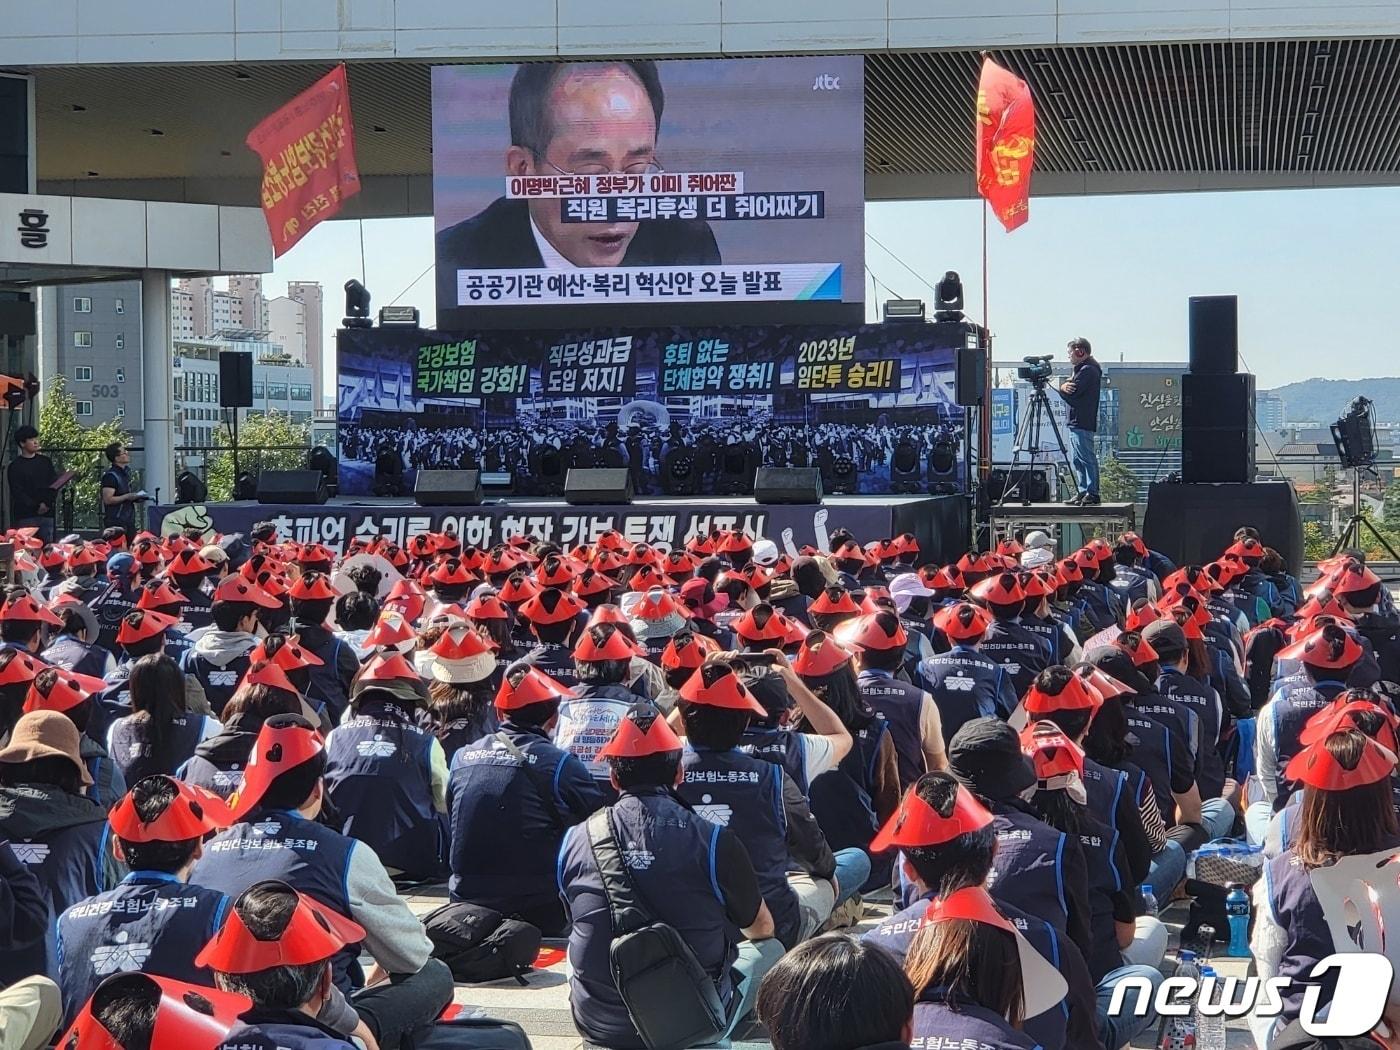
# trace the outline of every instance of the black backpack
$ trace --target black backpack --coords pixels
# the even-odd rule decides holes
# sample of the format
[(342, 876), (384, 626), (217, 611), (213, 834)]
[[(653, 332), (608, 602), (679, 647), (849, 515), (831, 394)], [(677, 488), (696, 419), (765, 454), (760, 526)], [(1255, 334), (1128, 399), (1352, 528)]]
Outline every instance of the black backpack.
[(522, 974), (529, 972), (537, 958), (542, 940), (541, 930), (528, 923), (505, 917), (498, 911), (470, 903), (447, 903), (424, 918), (425, 929), (433, 945), (433, 955), (447, 964), (455, 980), (464, 983), (481, 983), (512, 977), (524, 985)]
[(530, 1041), (522, 1027), (517, 1023), (486, 1017), (460, 1017), (450, 1020), (440, 1021), (405, 1038), (401, 1045), (404, 1050), (532, 1050)]
[(638, 1033), (649, 1050), (678, 1050), (716, 1041), (728, 1029), (728, 1017), (714, 980), (673, 926), (654, 920), (622, 859), (611, 822), (610, 809), (600, 810), (587, 820), (587, 830), (611, 914), (613, 937), (609, 952), (613, 981)]

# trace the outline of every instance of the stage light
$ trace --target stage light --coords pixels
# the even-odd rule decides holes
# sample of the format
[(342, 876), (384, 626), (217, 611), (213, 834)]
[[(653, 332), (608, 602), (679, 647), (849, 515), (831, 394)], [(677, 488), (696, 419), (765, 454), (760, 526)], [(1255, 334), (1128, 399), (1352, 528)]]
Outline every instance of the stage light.
[(537, 444), (532, 447), (528, 457), (530, 467), (530, 484), (537, 495), (558, 496), (563, 494), (567, 470), (563, 452), (549, 445)]
[(374, 465), (374, 475), (372, 481), (372, 494), (381, 497), (400, 497), (407, 494), (404, 478), (404, 463), (401, 455), (397, 450), (389, 449), (377, 454)]
[(1364, 397), (1357, 397), (1349, 404), (1347, 412), (1331, 426), (1331, 432), (1343, 466), (1352, 469), (1373, 466), (1377, 458), (1377, 441), (1372, 401)]
[(839, 456), (833, 462), (829, 471), (823, 471), (824, 490), (831, 494), (845, 495), (854, 494), (858, 487), (858, 475), (855, 463), (849, 456)]
[(959, 275), (953, 271), (948, 271), (935, 287), (935, 320), (942, 322), (956, 322), (964, 319), (964, 297), (963, 286)]
[(662, 483), (665, 494), (687, 496), (699, 494), (699, 480), (694, 455), (689, 448), (676, 448), (668, 452), (664, 460), (662, 471)]
[(257, 477), (249, 471), (242, 471), (235, 477), (233, 491), (233, 500), (238, 501), (249, 501), (257, 499)]
[(333, 496), (338, 495), (338, 461), (332, 452), (324, 446), (318, 445), (310, 450), (307, 462), (308, 469), (317, 471), (322, 474), (328, 495)]
[(198, 476), (187, 470), (176, 476), (176, 503), (201, 503), (207, 500), (207, 486)]
[(946, 434), (941, 434), (935, 441), (928, 458), (929, 490), (930, 494), (954, 494), (959, 491), (957, 478), (958, 462), (956, 443)]
[(369, 328), (373, 326), (370, 314), (371, 295), (367, 288), (358, 280), (351, 279), (344, 285), (345, 297), (345, 315), (341, 324), (346, 328)]
[(753, 483), (756, 467), (754, 463), (755, 458), (753, 445), (747, 443), (733, 443), (725, 445), (721, 453), (718, 495), (751, 495), (753, 491)]
[(891, 488), (893, 492), (905, 494), (918, 492), (922, 484), (920, 456), (917, 446), (907, 439), (902, 439), (896, 445), (892, 453), (890, 466)]
[(924, 323), (926, 319), (926, 309), (923, 300), (894, 299), (885, 301), (882, 308), (882, 318), (884, 323)]

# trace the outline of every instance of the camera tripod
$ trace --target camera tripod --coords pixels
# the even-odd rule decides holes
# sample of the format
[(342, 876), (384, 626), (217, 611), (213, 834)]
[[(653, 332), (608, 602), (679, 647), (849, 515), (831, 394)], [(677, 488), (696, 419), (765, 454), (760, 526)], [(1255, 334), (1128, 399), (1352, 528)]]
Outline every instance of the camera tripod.
[[(1022, 492), (1027, 487), (1038, 460), (1043, 455), (1049, 456), (1054, 450), (1041, 448), (1042, 424), (1048, 419), (1061, 459), (1057, 462), (1051, 458), (1050, 465), (1062, 485), (1067, 477), (1071, 488), (1078, 492), (1072, 474), (1063, 467), (1069, 460), (1069, 453), (1061, 431), (1050, 407), (1046, 390), (1047, 381), (1034, 382), (1028, 410), (1019, 427), (1016, 435), (1012, 464), (1007, 476), (1007, 484), (997, 505), (1004, 506), (1011, 502), (1013, 497), (1019, 495), (1021, 504), (1029, 506), (1032, 500)], [(1018, 468), (1024, 452), (1030, 459)]]
[(1344, 526), (1330, 554), (1334, 558), (1343, 550), (1354, 549), (1365, 550), (1368, 545), (1364, 542), (1368, 536), (1383, 549), (1393, 562), (1400, 562), (1400, 556), (1386, 538), (1378, 531), (1370, 520), (1362, 514), (1360, 501), (1361, 475), (1363, 469), (1374, 469), (1357, 466), (1352, 469), (1353, 513)]

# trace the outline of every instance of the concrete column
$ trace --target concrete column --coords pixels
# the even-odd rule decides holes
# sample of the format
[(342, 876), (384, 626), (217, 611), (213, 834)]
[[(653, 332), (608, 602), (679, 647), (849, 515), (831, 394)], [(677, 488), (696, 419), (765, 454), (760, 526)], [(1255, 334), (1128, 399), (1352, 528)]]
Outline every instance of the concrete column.
[(162, 503), (174, 502), (175, 497), (173, 462), (173, 366), (170, 330), (170, 273), (164, 270), (142, 270), (141, 309), (145, 464), (143, 486), (154, 498), (158, 489)]

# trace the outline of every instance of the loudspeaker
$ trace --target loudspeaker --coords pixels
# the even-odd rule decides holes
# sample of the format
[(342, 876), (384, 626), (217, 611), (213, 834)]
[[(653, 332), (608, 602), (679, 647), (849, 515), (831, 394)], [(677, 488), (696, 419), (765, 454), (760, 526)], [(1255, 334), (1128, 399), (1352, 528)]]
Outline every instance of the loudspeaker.
[(220, 406), (225, 408), (252, 407), (254, 403), (252, 395), (252, 352), (232, 351), (221, 351), (218, 356), (219, 366)]
[(821, 502), (823, 493), (820, 469), (813, 467), (788, 467), (762, 466), (757, 469), (754, 480), (754, 497), (757, 504), (813, 504)]
[(1191, 372), (1199, 374), (1230, 374), (1238, 371), (1238, 333), (1237, 296), (1200, 296), (1189, 298), (1189, 360)]
[(1241, 426), (1252, 433), (1256, 383), (1255, 376), (1249, 373), (1221, 374), (1205, 374), (1189, 373), (1182, 376), (1182, 428)]
[(1255, 428), (1253, 420), (1255, 377), (1251, 374), (1191, 374), (1182, 376), (1182, 477), (1186, 482), (1235, 483), (1252, 482), (1255, 476)]
[(417, 473), (414, 489), (414, 501), (421, 506), (470, 505), (481, 505), (483, 496), (480, 471), (465, 469), (420, 469)]
[(264, 470), (258, 476), (257, 499), (260, 504), (324, 504), (328, 497), (323, 474), (318, 470)]
[(1238, 484), (1174, 484), (1162, 482), (1151, 484), (1142, 533), (1148, 545), (1180, 565), (1201, 564), (1218, 557), (1232, 543), (1235, 530), (1245, 524), (1258, 529), (1266, 545), (1279, 551), (1292, 574), (1300, 575), (1304, 556), (1302, 521), (1293, 487), (1285, 481)]
[(572, 505), (607, 504), (630, 504), (634, 498), (630, 470), (626, 468), (570, 468), (567, 473), (564, 486), (564, 500)]
[(986, 392), (986, 349), (962, 347), (956, 350), (955, 381), (955, 404), (965, 407), (980, 407)]

